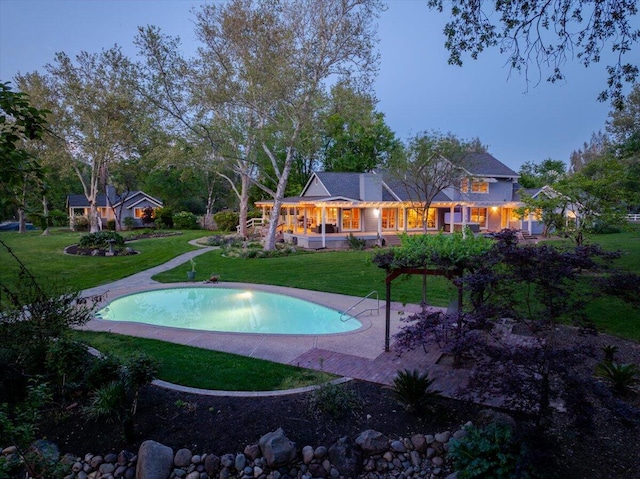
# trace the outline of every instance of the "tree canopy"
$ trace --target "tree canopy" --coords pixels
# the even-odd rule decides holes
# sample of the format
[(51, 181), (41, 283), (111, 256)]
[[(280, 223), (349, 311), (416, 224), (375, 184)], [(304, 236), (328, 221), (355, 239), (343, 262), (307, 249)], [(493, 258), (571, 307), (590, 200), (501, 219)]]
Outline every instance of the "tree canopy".
[(462, 65), (465, 54), (476, 60), (485, 49), (498, 46), (501, 53), (508, 55), (511, 68), (524, 72), (528, 83), (531, 78), (530, 70), (537, 70), (538, 83), (544, 74), (543, 69), (549, 69), (547, 80), (553, 82), (565, 79), (564, 68), (566, 62), (574, 57), (586, 67), (600, 61), (605, 49), (609, 47), (614, 55), (614, 63), (606, 67), (608, 75), (607, 86), (599, 96), (600, 100), (610, 100), (617, 106), (621, 106), (624, 98), (623, 86), (627, 83), (633, 83), (638, 75), (638, 65), (625, 60), (640, 38), (640, 30), (632, 18), (637, 14), (638, 6), (636, 0), (522, 0), (493, 2), (480, 0), (428, 0), (428, 6), (441, 12), (447, 8), (451, 18), (444, 29), (450, 64)]

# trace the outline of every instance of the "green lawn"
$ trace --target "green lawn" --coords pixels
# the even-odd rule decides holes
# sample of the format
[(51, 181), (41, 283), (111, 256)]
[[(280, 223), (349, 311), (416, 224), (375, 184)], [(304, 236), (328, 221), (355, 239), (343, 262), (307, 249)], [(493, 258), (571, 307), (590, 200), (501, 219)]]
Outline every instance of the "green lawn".
[[(0, 240), (7, 244), (34, 276), (44, 284), (52, 282), (75, 289), (83, 289), (107, 283), (163, 263), (182, 253), (195, 249), (188, 241), (206, 235), (201, 231), (185, 231), (182, 235), (160, 238), (140, 240), (127, 244), (141, 253), (136, 255), (112, 257), (69, 256), (64, 254), (64, 247), (77, 243), (81, 235), (64, 229), (53, 229), (51, 236), (42, 236), (38, 230), (22, 234), (15, 232), (0, 232)], [(0, 246), (0, 283), (13, 284), (19, 269), (17, 264), (4, 248)]]
[(158, 378), (177, 384), (198, 388), (237, 391), (259, 391), (280, 390), (323, 383), (337, 377), (329, 374), (252, 358), (154, 340), (101, 332), (73, 331), (73, 337), (89, 344), (104, 353), (123, 359), (135, 352), (142, 352), (156, 359), (159, 364)]
[[(385, 282), (385, 271), (379, 268), (370, 261), (373, 254), (372, 250), (362, 251), (331, 251), (308, 253), (275, 258), (243, 259), (223, 257), (220, 249), (200, 256), (197, 260), (197, 271), (196, 280), (203, 280), (209, 277), (211, 273), (217, 273), (223, 282), (242, 282), (275, 285), (336, 293), (362, 297), (375, 289), (383, 299), (386, 295)], [(403, 303), (417, 303), (421, 301), (422, 278), (415, 276), (395, 279), (392, 286), (392, 300)], [(449, 280), (438, 277), (428, 277), (427, 300), (431, 305), (447, 306), (456, 294)], [(154, 280), (167, 283), (183, 281), (189, 265), (185, 264), (174, 269), (154, 276)]]

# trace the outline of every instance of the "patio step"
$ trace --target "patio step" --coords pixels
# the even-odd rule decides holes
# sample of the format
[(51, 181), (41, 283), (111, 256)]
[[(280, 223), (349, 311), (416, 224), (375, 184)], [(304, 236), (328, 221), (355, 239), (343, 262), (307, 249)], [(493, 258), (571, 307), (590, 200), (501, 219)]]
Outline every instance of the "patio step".
[(388, 247), (393, 246), (400, 246), (401, 244), (400, 237), (397, 235), (391, 234), (393, 235), (384, 235), (385, 245), (386, 246)]

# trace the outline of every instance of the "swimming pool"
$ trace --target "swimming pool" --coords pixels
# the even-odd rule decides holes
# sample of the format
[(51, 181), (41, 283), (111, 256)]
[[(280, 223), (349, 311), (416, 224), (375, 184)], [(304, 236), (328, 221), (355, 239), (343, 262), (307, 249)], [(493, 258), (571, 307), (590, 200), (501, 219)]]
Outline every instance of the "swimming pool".
[(96, 318), (111, 321), (126, 321), (188, 329), (224, 332), (267, 334), (314, 335), (341, 333), (358, 330), (363, 324), (355, 318), (318, 304), (285, 295), (245, 289), (214, 287), (189, 287), (153, 290), (132, 294), (115, 299), (96, 313)]

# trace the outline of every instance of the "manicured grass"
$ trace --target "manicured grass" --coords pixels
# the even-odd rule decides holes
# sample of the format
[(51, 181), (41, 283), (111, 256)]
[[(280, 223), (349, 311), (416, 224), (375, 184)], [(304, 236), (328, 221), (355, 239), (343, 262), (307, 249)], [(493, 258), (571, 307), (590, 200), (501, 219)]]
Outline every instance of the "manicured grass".
[[(386, 272), (375, 265), (370, 261), (374, 251), (334, 251), (297, 254), (285, 257), (244, 259), (223, 257), (220, 249), (200, 256), (197, 260), (197, 271), (196, 280), (205, 280), (213, 273), (218, 273), (222, 282), (244, 282), (300, 288), (363, 297), (373, 290), (378, 291), (381, 299), (386, 297), (385, 280)], [(392, 286), (392, 300), (404, 303), (417, 303), (421, 302), (422, 278), (415, 275), (394, 280)], [(428, 277), (427, 282), (427, 303), (446, 307), (455, 296), (454, 288), (447, 279), (439, 277)], [(186, 264), (154, 276), (154, 280), (167, 283), (183, 281), (189, 266)]]
[(135, 353), (142, 352), (156, 359), (159, 364), (158, 378), (176, 384), (197, 388), (236, 391), (261, 391), (278, 390), (319, 384), (337, 377), (329, 374), (252, 358), (154, 340), (101, 332), (73, 331), (73, 338), (89, 344), (103, 353), (123, 359)]
[[(205, 236), (204, 231), (186, 231), (181, 235), (162, 238), (143, 239), (127, 244), (141, 253), (136, 255), (108, 257), (74, 256), (64, 254), (64, 247), (77, 243), (82, 233), (71, 232), (66, 229), (54, 229), (50, 236), (43, 236), (37, 231), (20, 234), (16, 232), (0, 232), (0, 240), (5, 242), (36, 278), (43, 284), (51, 282), (75, 289), (84, 289), (113, 281), (164, 263), (178, 255), (197, 248), (188, 244), (189, 240)], [(0, 283), (13, 284), (16, 280), (19, 269), (18, 265), (5, 249), (0, 246)]]

